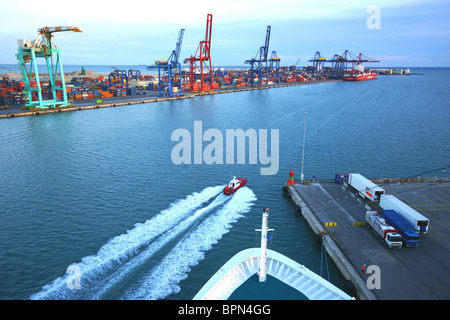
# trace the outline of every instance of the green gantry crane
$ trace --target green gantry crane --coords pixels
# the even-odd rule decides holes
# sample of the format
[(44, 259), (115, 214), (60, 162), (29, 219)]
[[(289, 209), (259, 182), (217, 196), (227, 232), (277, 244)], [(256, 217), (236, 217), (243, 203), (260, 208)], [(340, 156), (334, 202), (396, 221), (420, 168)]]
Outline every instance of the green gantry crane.
[[(26, 87), (23, 93), (25, 100), (25, 106), (30, 109), (35, 109), (37, 108), (44, 109), (70, 106), (67, 96), (63, 68), (60, 51), (54, 43), (52, 39), (53, 33), (66, 31), (79, 32), (83, 32), (77, 27), (61, 26), (59, 27), (44, 27), (38, 29), (39, 34), (35, 41), (27, 39), (22, 39), (18, 40), (18, 52), (16, 55)], [(44, 58), (47, 67), (49, 79), (49, 88), (42, 88), (38, 68), (38, 58)], [(56, 58), (56, 64), (52, 63), (54, 55)], [(43, 96), (43, 89), (48, 93)]]

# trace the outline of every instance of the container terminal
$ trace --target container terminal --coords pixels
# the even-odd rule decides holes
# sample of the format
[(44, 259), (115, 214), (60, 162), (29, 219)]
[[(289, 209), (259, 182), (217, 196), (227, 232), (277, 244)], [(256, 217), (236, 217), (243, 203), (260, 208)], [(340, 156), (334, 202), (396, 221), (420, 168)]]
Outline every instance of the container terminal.
[[(448, 200), (450, 189), (450, 178), (367, 179), (362, 177), (366, 182), (366, 186), (362, 188), (356, 184), (351, 184), (348, 179), (351, 174), (336, 174), (335, 180), (308, 181), (310, 180), (295, 181), (291, 170), (291, 176), (283, 189), (290, 197), (311, 228), (316, 238), (322, 242), (329, 255), (346, 280), (348, 288), (357, 299), (366, 300), (450, 300), (450, 222), (449, 218), (450, 204)], [(407, 229), (388, 218), (393, 211), (401, 212), (403, 216), (418, 216), (417, 220), (423, 220), (422, 226), (409, 224)], [(384, 233), (376, 232), (370, 218), (374, 214), (383, 225)], [(395, 211), (386, 208), (394, 208), (385, 202), (391, 197), (395, 198), (403, 206), (396, 206)], [(393, 242), (402, 247), (387, 245), (391, 242), (386, 238), (387, 233), (398, 236)], [(375, 188), (381, 191), (375, 196)]]
[[(126, 106), (143, 103), (150, 103), (164, 101), (194, 98), (198, 96), (256, 90), (269, 89), (293, 86), (342, 81), (338, 79), (319, 79), (300, 81), (291, 81), (290, 79), (285, 83), (269, 83), (263, 87), (251, 87), (244, 84), (240, 85), (227, 85), (207, 91), (185, 91), (183, 95), (173, 96), (159, 95), (156, 82), (151, 76), (143, 76), (143, 79), (136, 81), (136, 85), (130, 87), (126, 89), (114, 89), (108, 88), (105, 92), (97, 86), (97, 79), (102, 79), (103, 75), (98, 77), (72, 77), (79, 83), (87, 83), (80, 85), (68, 86), (69, 95), (72, 99), (70, 105), (63, 108), (59, 107), (55, 108), (50, 107), (45, 109), (35, 108), (30, 109), (24, 106), (23, 102), (9, 105), (0, 105), (0, 118), (9, 118), (21, 116), (40, 115), (40, 114), (71, 111), (110, 107)], [(9, 80), (8, 81), (14, 88), (18, 82)], [(0, 90), (2, 84), (0, 79)]]
[[(265, 38), (261, 37), (262, 46), (256, 50), (255, 56), (241, 60), (248, 68), (213, 68), (211, 49), (213, 45), (212, 38), (213, 15), (208, 13), (206, 21), (206, 29), (205, 38), (199, 41), (196, 52), (181, 60), (181, 51), (185, 29), (180, 29), (174, 49), (167, 58), (161, 59), (146, 67), (151, 74), (141, 74), (140, 70), (124, 70), (116, 69), (108, 74), (93, 74), (84, 70), (70, 74), (64, 73), (61, 61), (61, 51), (55, 44), (53, 38), (55, 33), (64, 32), (83, 33), (80, 28), (71, 26), (45, 27), (38, 29), (38, 36), (35, 40), (27, 39), (19, 39), (16, 57), (20, 71), (15, 77), (7, 74), (0, 79), (0, 118), (9, 118), (17, 116), (41, 114), (41, 113), (80, 110), (84, 108), (94, 108), (160, 101), (158, 98), (170, 98), (191, 97), (199, 95), (281, 87), (285, 86), (346, 80), (363, 80), (375, 78), (378, 72), (371, 70), (364, 70), (362, 63), (380, 62), (360, 53), (356, 55), (346, 50), (341, 54), (336, 54), (326, 60), (318, 50), (309, 61), (313, 65), (301, 68), (297, 67), (298, 63), (292, 66), (281, 66), (281, 59), (275, 50), (269, 51), (271, 26), (267, 26)], [(37, 65), (46, 66), (46, 73), (40, 73)], [(371, 77), (356, 77), (357, 73), (363, 75), (369, 71)], [(180, 61), (184, 63), (183, 69)]]

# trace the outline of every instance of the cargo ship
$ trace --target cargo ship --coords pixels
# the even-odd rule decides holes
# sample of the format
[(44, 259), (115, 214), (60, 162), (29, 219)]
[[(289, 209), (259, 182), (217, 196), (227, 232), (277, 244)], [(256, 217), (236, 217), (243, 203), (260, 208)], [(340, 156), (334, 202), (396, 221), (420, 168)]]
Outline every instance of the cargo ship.
[(346, 73), (343, 76), (343, 80), (348, 81), (357, 81), (370, 80), (374, 79), (378, 76), (378, 72), (376, 70), (370, 69), (364, 69), (364, 66), (363, 66), (359, 64), (358, 65), (353, 68), (353, 69), (348, 71), (347, 69)]

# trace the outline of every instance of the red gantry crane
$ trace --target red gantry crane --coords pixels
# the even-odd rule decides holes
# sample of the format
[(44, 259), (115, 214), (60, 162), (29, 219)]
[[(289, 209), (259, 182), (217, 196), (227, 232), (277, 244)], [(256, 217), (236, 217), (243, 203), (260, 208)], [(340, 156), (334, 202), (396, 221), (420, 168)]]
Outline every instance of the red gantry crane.
[[(200, 88), (197, 88), (202, 92), (211, 90), (206, 81), (209, 77), (210, 86), (213, 78), (212, 71), (210, 50), (211, 48), (212, 15), (213, 14), (208, 14), (207, 16), (205, 40), (201, 41), (198, 46), (196, 53), (192, 56), (184, 59), (184, 63), (189, 63), (190, 70), (189, 71), (189, 82), (191, 87), (191, 91), (197, 91), (194, 86), (195, 82), (195, 77), (200, 78)], [(206, 71), (206, 74), (203, 72)]]

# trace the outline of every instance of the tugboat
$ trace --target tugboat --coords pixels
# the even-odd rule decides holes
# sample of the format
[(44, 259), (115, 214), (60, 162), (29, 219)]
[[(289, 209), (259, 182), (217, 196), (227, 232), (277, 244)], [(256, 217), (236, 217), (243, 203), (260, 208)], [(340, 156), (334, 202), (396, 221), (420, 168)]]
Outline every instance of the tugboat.
[(233, 177), (233, 178), (229, 183), (223, 190), (223, 193), (227, 195), (231, 195), (235, 192), (240, 188), (246, 184), (247, 180), (247, 179), (243, 177), (238, 177), (240, 178)]

